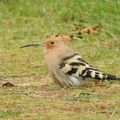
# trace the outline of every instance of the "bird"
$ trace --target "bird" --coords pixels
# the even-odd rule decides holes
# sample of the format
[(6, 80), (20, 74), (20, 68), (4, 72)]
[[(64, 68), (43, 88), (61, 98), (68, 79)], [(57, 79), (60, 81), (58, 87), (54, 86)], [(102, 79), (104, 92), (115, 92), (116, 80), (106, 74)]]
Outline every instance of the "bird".
[(45, 64), (53, 80), (62, 87), (75, 87), (80, 86), (83, 81), (87, 78), (92, 78), (92, 79), (104, 81), (105, 80), (120, 80), (120, 77), (114, 76), (116, 75), (107, 74), (101, 71), (95, 67), (94, 67), (84, 60), (83, 57), (81, 57), (79, 53), (74, 50), (70, 47), (66, 45), (64, 41), (60, 40), (52, 39), (54, 40), (50, 39), (52, 40), (48, 40), (41, 44), (41, 43), (36, 43), (25, 45), (20, 48), (23, 48), (33, 46), (40, 46), (42, 45), (44, 48), (44, 56)]

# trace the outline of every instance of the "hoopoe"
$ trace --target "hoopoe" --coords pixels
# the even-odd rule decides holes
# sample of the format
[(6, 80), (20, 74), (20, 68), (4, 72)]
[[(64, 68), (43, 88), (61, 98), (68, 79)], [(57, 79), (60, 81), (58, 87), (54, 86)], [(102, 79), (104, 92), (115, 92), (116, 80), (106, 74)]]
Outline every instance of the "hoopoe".
[(79, 86), (83, 80), (88, 77), (88, 78), (92, 78), (98, 80), (120, 80), (120, 78), (113, 75), (107, 74), (100, 71), (97, 68), (90, 65), (76, 52), (72, 49), (66, 45), (65, 44), (62, 40), (48, 40), (42, 44), (36, 43), (23, 46), (21, 48), (32, 46), (38, 46), (43, 45), (45, 53), (45, 63), (51, 76), (55, 82), (59, 84), (62, 87), (70, 87)]

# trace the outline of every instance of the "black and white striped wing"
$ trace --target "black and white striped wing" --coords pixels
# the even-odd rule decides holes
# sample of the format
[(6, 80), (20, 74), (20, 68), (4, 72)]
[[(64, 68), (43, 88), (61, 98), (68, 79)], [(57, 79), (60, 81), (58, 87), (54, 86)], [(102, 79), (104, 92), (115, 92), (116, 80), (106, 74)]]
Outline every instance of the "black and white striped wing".
[(85, 77), (89, 77), (94, 79), (103, 80), (107, 77), (98, 70), (97, 69), (97, 68), (91, 66), (86, 62), (83, 60), (81, 56), (77, 54), (73, 54), (73, 55), (66, 57), (65, 57), (60, 65), (60, 70), (64, 72), (66, 74), (71, 75), (77, 78), (82, 77), (80, 76)]

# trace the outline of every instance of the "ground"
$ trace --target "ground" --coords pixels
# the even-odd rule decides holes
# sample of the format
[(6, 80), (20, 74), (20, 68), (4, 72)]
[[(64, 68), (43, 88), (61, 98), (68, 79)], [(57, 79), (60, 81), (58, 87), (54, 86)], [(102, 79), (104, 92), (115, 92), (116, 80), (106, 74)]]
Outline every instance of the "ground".
[[(46, 68), (44, 64), (44, 57), (43, 48), (34, 48), (20, 49), (20, 46), (34, 42), (43, 42), (46, 35), (54, 35), (59, 33), (62, 35), (66, 35), (75, 32), (75, 24), (87, 27), (98, 25), (102, 26), (96, 34), (82, 34), (83, 38), (77, 41), (71, 41), (66, 43), (71, 47), (80, 53), (81, 56), (87, 61), (94, 66), (107, 73), (113, 74), (120, 77), (120, 25), (119, 21), (120, 17), (120, 2), (117, 0), (79, 0), (75, 2), (74, 0), (45, 0), (47, 1), (39, 0), (1, 0), (0, 3), (0, 120), (69, 120), (120, 120), (120, 82), (118, 81), (104, 82), (99, 85), (95, 85), (94, 81), (87, 79), (84, 84), (77, 88), (65, 88), (61, 89), (58, 85), (55, 84), (49, 75)], [(2, 85), (7, 82), (11, 82), (14, 86), (12, 87), (3, 87)]]

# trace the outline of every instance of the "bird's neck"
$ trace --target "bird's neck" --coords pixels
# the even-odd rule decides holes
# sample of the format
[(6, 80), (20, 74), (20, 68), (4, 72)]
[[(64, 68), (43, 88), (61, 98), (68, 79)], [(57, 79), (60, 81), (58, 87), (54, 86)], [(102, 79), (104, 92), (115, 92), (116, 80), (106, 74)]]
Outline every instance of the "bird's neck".
[(64, 47), (65, 46), (60, 46), (60, 47), (52, 49), (53, 50), (48, 50), (46, 51), (46, 55), (49, 55), (53, 57), (58, 57), (56, 58), (62, 59), (68, 55), (73, 53), (74, 51), (70, 48), (68, 46)]

